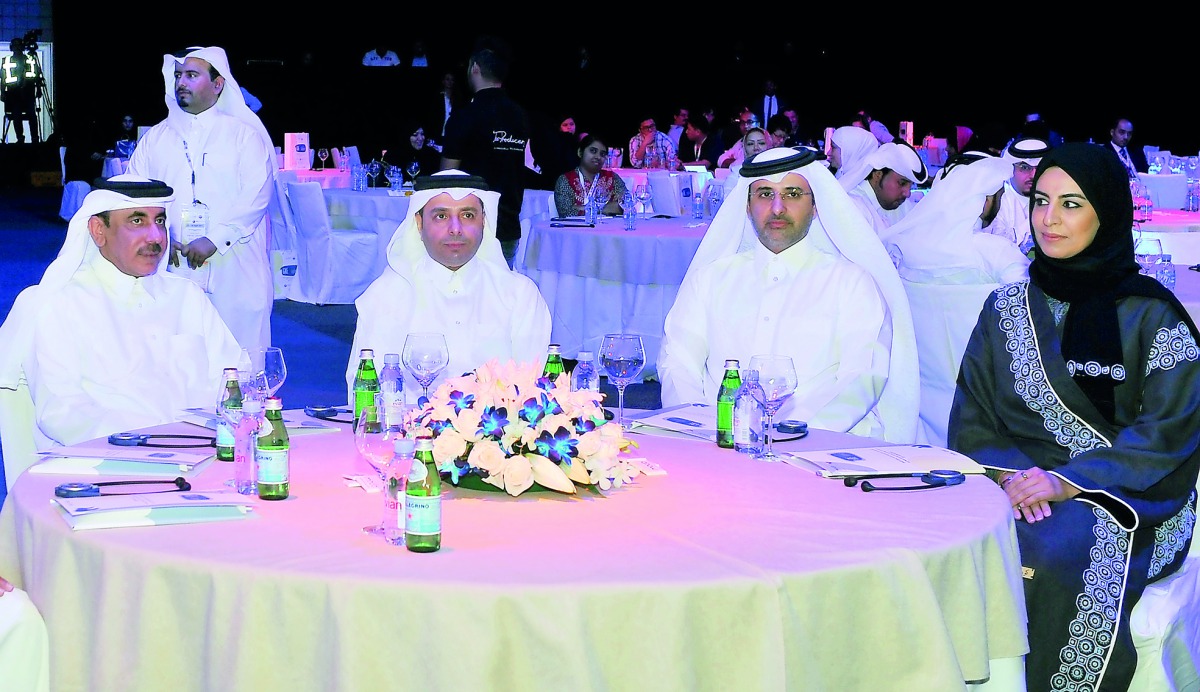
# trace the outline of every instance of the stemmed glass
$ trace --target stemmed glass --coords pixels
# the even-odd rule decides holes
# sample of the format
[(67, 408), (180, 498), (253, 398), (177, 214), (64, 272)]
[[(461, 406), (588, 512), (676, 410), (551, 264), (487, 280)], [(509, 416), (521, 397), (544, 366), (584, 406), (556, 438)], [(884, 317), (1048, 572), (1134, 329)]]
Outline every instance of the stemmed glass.
[(367, 166), (367, 172), (371, 179), (371, 187), (377, 187), (377, 179), (382, 170), (382, 166), (377, 160), (372, 160)]
[[(405, 421), (407, 413), (403, 402), (396, 402), (384, 409), (382, 396), (376, 395), (376, 406), (367, 406), (363, 408), (354, 434), (356, 447), (361, 456), (369, 463), (376, 472), (382, 484), (387, 484), (388, 466), (393, 459), (396, 440), (406, 435)], [(377, 524), (362, 527), (364, 533), (380, 535), (384, 532), (384, 519)], [(386, 491), (382, 491), (384, 500), (384, 512), (389, 511)], [(407, 478), (407, 469), (400, 478)]]
[(774, 453), (772, 446), (773, 417), (782, 405), (794, 392), (798, 384), (798, 377), (791, 357), (778, 355), (756, 355), (751, 358), (749, 369), (759, 371), (759, 382), (763, 392), (763, 402), (766, 419), (764, 425), (765, 449), (755, 458), (768, 461), (779, 461), (783, 456)]
[(255, 452), (255, 435), (261, 427), (265, 414), (265, 401), (268, 395), (268, 385), (264, 375), (247, 369), (238, 369), (238, 383), (242, 399), (241, 408), (227, 408), (222, 404), (226, 393), (223, 385), (217, 392), (216, 409), (218, 413), (230, 427), (234, 437), (235, 478), (224, 482), (241, 494), (252, 495), (256, 493), (256, 475), (253, 460)]
[(243, 349), (243, 354), (249, 364), (250, 372), (262, 378), (267, 390), (266, 396), (273, 397), (286, 380), (287, 370), (281, 347), (267, 347), (254, 349)]
[(406, 171), (409, 176), (411, 181), (415, 184), (415, 179), (418, 175), (420, 171), (420, 163), (415, 159), (406, 166)]
[(389, 183), (389, 188), (399, 190), (403, 183), (403, 174), (398, 166), (393, 165), (387, 167), (385, 176)]
[(642, 208), (643, 218), (649, 218), (647, 204), (652, 196), (652, 188), (651, 184), (647, 182), (636, 186), (634, 195), (637, 200), (642, 203)]
[(602, 215), (604, 209), (610, 200), (611, 192), (610, 188), (603, 188), (596, 184), (592, 194), (592, 201), (595, 205), (597, 218)]
[(429, 396), (428, 388), (448, 366), (448, 349), (443, 333), (409, 333), (406, 337), (402, 352), (402, 361), (406, 369), (423, 388), (423, 396), (427, 401)]
[(318, 159), (321, 161), (321, 168), (318, 170), (325, 170), (325, 162), (328, 158), (330, 153), (327, 148), (321, 148), (316, 151)]
[(1141, 268), (1141, 273), (1145, 275), (1154, 275), (1154, 266), (1162, 259), (1162, 248), (1160, 239), (1138, 237), (1136, 241), (1134, 250), (1135, 254), (1135, 259)]
[(600, 350), (601, 363), (609, 379), (618, 390), (618, 424), (623, 430), (627, 429), (624, 417), (624, 394), (626, 386), (640, 374), (645, 364), (645, 351), (641, 336), (634, 334), (607, 334), (603, 338)]

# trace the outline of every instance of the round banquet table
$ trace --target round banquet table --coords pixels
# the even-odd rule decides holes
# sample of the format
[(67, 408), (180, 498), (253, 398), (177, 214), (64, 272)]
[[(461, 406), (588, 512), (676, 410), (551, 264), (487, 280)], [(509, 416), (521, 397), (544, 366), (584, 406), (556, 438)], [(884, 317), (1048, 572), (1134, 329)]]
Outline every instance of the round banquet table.
[[(917, 492), (864, 492), (786, 465), (759, 462), (704, 441), (636, 435), (638, 452), (668, 471), (602, 495), (529, 492), (519, 497), (451, 488), (444, 503), (443, 548), (434, 554), (415, 554), (360, 532), (380, 517), (380, 497), (343, 484), (343, 473), (368, 473), (347, 431), (293, 437), (291, 498), (281, 502), (258, 502), (246, 520), (72, 532), (49, 500), (63, 475), (22, 474), (0, 512), (0, 572), (27, 590), (48, 624), (53, 690), (172, 690), (567, 689), (952, 690), (989, 675), (989, 659), (1019, 657), (1027, 651), (1023, 596), (1013, 517), (1002, 491), (982, 476), (961, 485)], [(870, 446), (870, 440), (817, 430), (792, 447), (823, 449)], [(232, 474), (231, 464), (214, 462), (191, 479), (198, 490), (217, 488)]]
[(1143, 237), (1160, 239), (1165, 253), (1171, 253), (1175, 264), (1191, 264), (1200, 262), (1200, 212), (1194, 212), (1156, 208), (1152, 214), (1150, 220), (1139, 224)]
[(646, 355), (643, 377), (654, 376), (657, 355), (662, 341), (665, 318), (673, 304), (686, 270), (708, 227), (708, 220), (682, 218), (638, 219), (635, 231), (625, 231), (623, 218), (602, 218), (595, 227), (554, 227), (549, 220), (534, 220), (529, 229), (522, 271), (537, 284), (551, 311), (552, 341), (561, 345), (563, 354), (573, 358), (581, 349), (598, 353), (604, 334), (621, 332), (642, 334)]

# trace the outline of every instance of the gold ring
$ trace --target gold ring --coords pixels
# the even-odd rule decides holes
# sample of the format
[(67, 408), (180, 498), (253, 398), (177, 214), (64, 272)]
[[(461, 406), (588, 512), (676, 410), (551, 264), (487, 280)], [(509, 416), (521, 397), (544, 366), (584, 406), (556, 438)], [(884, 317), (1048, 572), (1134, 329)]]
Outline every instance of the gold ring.
[(1022, 503), (1018, 503), (1017, 507), (1021, 509), (1025, 508), (1024, 507), (1024, 504)]
[(1021, 474), (1021, 478), (1025, 480), (1028, 480), (1029, 478), (1028, 474), (1026, 472), (1022, 472)]

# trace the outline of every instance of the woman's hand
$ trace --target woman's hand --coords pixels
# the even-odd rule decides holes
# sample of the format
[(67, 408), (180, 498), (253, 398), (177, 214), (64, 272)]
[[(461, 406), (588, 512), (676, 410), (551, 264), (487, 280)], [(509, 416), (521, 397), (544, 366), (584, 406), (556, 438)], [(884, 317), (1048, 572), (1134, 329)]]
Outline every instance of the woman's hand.
[(1030, 523), (1034, 523), (1052, 515), (1050, 503), (1071, 499), (1080, 493), (1079, 489), (1038, 467), (1009, 474), (1000, 479), (999, 484), (1005, 491), (1013, 506), (1014, 518), (1019, 519), (1023, 518)]

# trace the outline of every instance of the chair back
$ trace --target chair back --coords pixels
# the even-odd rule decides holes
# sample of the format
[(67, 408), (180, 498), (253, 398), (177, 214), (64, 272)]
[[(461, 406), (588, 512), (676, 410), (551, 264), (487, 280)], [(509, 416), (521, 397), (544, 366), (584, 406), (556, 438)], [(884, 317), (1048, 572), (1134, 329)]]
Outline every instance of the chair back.
[(35, 418), (35, 407), (26, 382), (23, 377), (16, 389), (0, 388), (0, 442), (2, 446), (3, 466), (6, 488), (10, 489), (20, 474), (36, 462), (36, 443), (34, 434)]
[(903, 284), (909, 300), (916, 337), (920, 379), (918, 442), (946, 447), (948, 422), (962, 357), (983, 305), (989, 295), (1000, 284), (966, 284), (952, 285), (917, 283), (904, 280)]
[(678, 186), (670, 171), (660, 170), (647, 171), (647, 181), (652, 187), (652, 194), (651, 201), (655, 215), (667, 215), (673, 217), (682, 216), (682, 209), (680, 193)]
[(276, 174), (274, 184), (275, 192), (269, 204), (268, 209), (270, 224), (270, 250), (295, 250), (297, 233), (294, 216), (288, 201), (287, 183), (298, 182), (298, 173), (293, 170), (278, 170)]
[(349, 162), (351, 166), (356, 165), (361, 165), (362, 163), (357, 146), (347, 146), (344, 153), (349, 157)]

